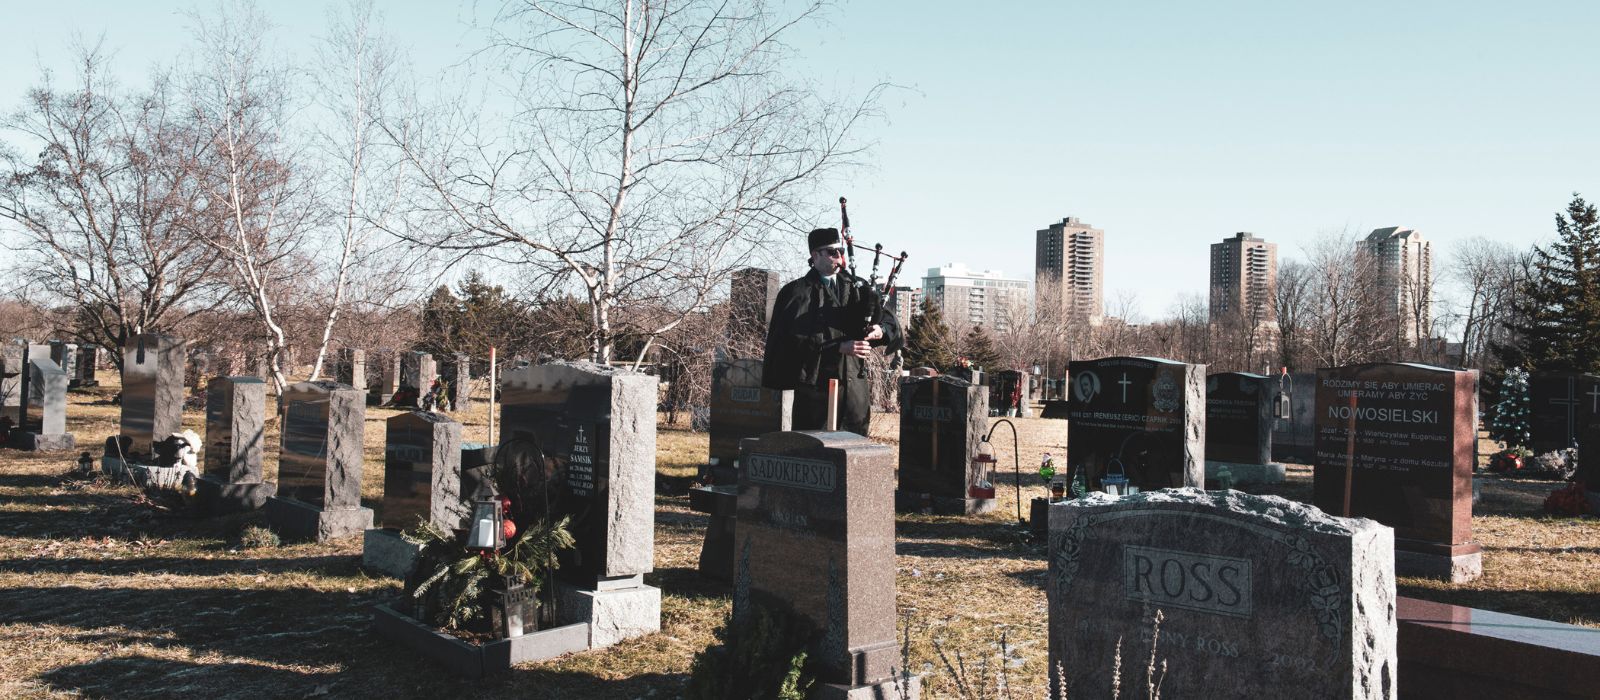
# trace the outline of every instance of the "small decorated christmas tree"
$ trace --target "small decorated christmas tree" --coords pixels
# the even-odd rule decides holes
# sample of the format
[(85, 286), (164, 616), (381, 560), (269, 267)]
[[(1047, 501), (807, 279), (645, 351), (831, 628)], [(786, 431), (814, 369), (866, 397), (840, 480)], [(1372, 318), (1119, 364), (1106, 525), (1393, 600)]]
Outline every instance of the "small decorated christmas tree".
[(1528, 373), (1522, 368), (1514, 367), (1507, 370), (1502, 381), (1499, 400), (1494, 406), (1489, 421), (1490, 438), (1503, 443), (1508, 449), (1522, 451), (1531, 442)]

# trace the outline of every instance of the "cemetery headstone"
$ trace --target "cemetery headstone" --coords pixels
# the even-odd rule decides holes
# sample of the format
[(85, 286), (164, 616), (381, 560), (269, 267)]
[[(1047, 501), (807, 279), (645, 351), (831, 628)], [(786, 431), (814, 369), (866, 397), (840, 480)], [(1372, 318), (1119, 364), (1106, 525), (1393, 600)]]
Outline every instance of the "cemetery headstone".
[(162, 439), (181, 430), (186, 353), (184, 341), (171, 336), (152, 334), (130, 336), (124, 349), (123, 382), (120, 429), (121, 436), (131, 439), (130, 454), (149, 454), (154, 440)]
[(31, 369), (32, 361), (38, 359), (49, 359), (51, 349), (49, 344), (24, 343), (22, 347), (23, 352), (19, 368), (20, 372), (19, 381), (20, 403), (15, 417), (18, 427), (29, 425), (35, 420), (29, 417), (29, 407), (38, 404), (40, 397), (39, 389), (33, 383), (35, 374)]
[(360, 533), (372, 527), (373, 510), (360, 506), (365, 409), (360, 390), (332, 381), (293, 383), (283, 392), (278, 494), (268, 500), (266, 512), (273, 529), (290, 538), (323, 541)]
[(444, 382), (446, 395), (451, 411), (459, 411), (467, 408), (471, 399), (471, 356), (461, 353), (456, 353), (448, 356), (440, 369), (440, 379)]
[(262, 457), (265, 437), (265, 383), (255, 376), (225, 376), (212, 378), (206, 387), (206, 424), (203, 473), (197, 483), (197, 492), (202, 512), (213, 515), (247, 511), (260, 508), (277, 492), (277, 484), (263, 481)]
[(729, 333), (730, 337), (763, 337), (771, 318), (778, 293), (783, 283), (777, 271), (754, 268), (744, 268), (733, 273), (730, 291), (730, 307), (731, 317)]
[(364, 537), (363, 564), (368, 568), (404, 579), (413, 569), (419, 548), (401, 537), (402, 532), (426, 520), (447, 532), (464, 527), (470, 509), (462, 488), (461, 457), (461, 424), (439, 413), (416, 411), (396, 415), (386, 421), (384, 492), (382, 504), (382, 528), (367, 530)]
[(593, 646), (606, 646), (626, 638), (660, 630), (660, 589), (644, 585), (642, 576), (653, 568), (657, 378), (647, 375), (588, 362), (559, 361), (515, 369), (505, 373), (501, 388), (501, 446), (516, 438), (537, 440), (549, 466), (556, 516), (569, 516), (576, 547), (563, 552), (557, 577), (561, 582), (558, 624), (600, 620), (594, 630)]
[(690, 494), (691, 509), (711, 515), (699, 560), (699, 572), (708, 578), (720, 581), (731, 581), (734, 571), (734, 536), (736, 519), (737, 471), (740, 441), (770, 432), (787, 431), (792, 427), (793, 392), (769, 389), (761, 385), (761, 360), (739, 359), (718, 361), (713, 367), (709, 419), (709, 440), (708, 485), (692, 488)]
[(1535, 455), (1577, 446), (1583, 427), (1600, 415), (1600, 376), (1567, 372), (1532, 372), (1528, 381), (1530, 417), (1531, 448)]
[(923, 509), (925, 497), (935, 513), (975, 514), (991, 511), (997, 506), (994, 497), (974, 495), (970, 489), (981, 480), (992, 478), (990, 474), (978, 472), (981, 466), (973, 462), (977, 447), (988, 426), (989, 387), (975, 385), (956, 377), (946, 375), (935, 377), (909, 377), (901, 379), (898, 484), (895, 496), (897, 508), (912, 511)]
[(71, 450), (76, 446), (75, 437), (66, 431), (66, 396), (69, 377), (46, 355), (29, 359), (26, 369), (30, 380), (28, 390), (30, 394), (22, 404), (20, 414), (27, 419), (19, 425), (20, 430), (12, 431), (10, 442), (13, 448), (31, 451), (54, 451)]
[[(1391, 700), (1396, 697), (1398, 660), (1393, 531), (1371, 520), (1338, 518), (1288, 499), (1184, 488), (1117, 497), (1100, 494), (1050, 505), (1047, 584), (1051, 697), (1100, 697), (1113, 687), (1112, 671), (1119, 652), (1124, 670), (1123, 691), (1144, 696), (1145, 659), (1158, 658), (1161, 694), (1176, 697), (1304, 698), (1353, 698)], [(1156, 635), (1153, 618), (1159, 610), (1162, 620)]]
[(15, 424), (20, 417), (18, 413), (22, 395), (21, 390), (22, 378), (25, 373), (25, 364), (26, 344), (13, 341), (0, 346), (0, 416), (11, 418)]
[(1003, 370), (994, 373), (988, 397), (989, 407), (996, 415), (1015, 415), (1023, 417), (1031, 417), (1031, 410), (1029, 406), (1028, 375), (1018, 370)]
[(81, 345), (79, 349), (73, 382), (75, 387), (91, 387), (98, 386), (97, 375), (99, 360), (99, 347), (95, 345)]
[(437, 376), (436, 365), (432, 354), (418, 351), (412, 351), (401, 354), (401, 386), (422, 390), (426, 390)]
[(366, 371), (366, 359), (364, 350), (352, 348), (342, 348), (338, 354), (335, 374), (336, 380), (340, 383), (359, 388), (364, 388), (368, 386)]
[(78, 359), (80, 348), (78, 344), (61, 341), (51, 341), (50, 359), (56, 364), (58, 368), (67, 373), (69, 389), (79, 387), (77, 373)]
[(368, 401), (369, 405), (383, 405), (388, 403), (400, 387), (400, 368), (401, 358), (400, 354), (390, 350), (380, 350), (373, 353), (369, 367), (368, 379), (370, 386)]
[(895, 682), (906, 683), (915, 698), (917, 679), (904, 677), (896, 635), (893, 487), (893, 451), (848, 432), (782, 432), (749, 439), (742, 444), (738, 523), (738, 558), (731, 627), (735, 637), (750, 624), (755, 606), (795, 616), (809, 638), (809, 656), (823, 669), (818, 680), (828, 686), (817, 697), (899, 697)]
[(1214, 374), (1207, 376), (1205, 452), (1207, 481), (1219, 481), (1218, 489), (1230, 484), (1276, 484), (1285, 481), (1285, 467), (1272, 462), (1272, 429), (1274, 423), (1271, 379), (1262, 375), (1235, 372)]
[(1587, 454), (1593, 455), (1600, 454), (1600, 417), (1596, 417), (1586, 423), (1580, 435), (1578, 464), (1573, 480), (1577, 483), (1583, 484), (1588, 503), (1588, 509), (1590, 513), (1600, 514), (1600, 459), (1583, 460), (1582, 455)]
[(1343, 513), (1348, 492), (1349, 516), (1371, 518), (1395, 529), (1397, 572), (1404, 576), (1427, 576), (1462, 582), (1481, 575), (1481, 547), (1472, 538), (1472, 476), (1477, 436), (1477, 374), (1417, 364), (1374, 363), (1319, 370), (1316, 394), (1317, 416), (1314, 503), (1329, 513)]
[(1275, 377), (1272, 390), (1274, 405), (1284, 396), (1288, 397), (1288, 418), (1274, 418), (1272, 441), (1272, 460), (1280, 462), (1293, 462), (1299, 464), (1310, 464), (1314, 461), (1316, 412), (1316, 397), (1317, 376), (1315, 372), (1293, 372)]
[(192, 348), (186, 366), (184, 382), (186, 387), (193, 389), (208, 385), (209, 379), (215, 375), (218, 363), (216, 351), (211, 348)]
[(1183, 486), (1204, 487), (1205, 366), (1147, 357), (1112, 357), (1070, 362), (1068, 445), (1068, 466), (1085, 474), (1091, 490), (1103, 489), (1108, 474), (1114, 480), (1125, 476), (1128, 485), (1146, 490)]

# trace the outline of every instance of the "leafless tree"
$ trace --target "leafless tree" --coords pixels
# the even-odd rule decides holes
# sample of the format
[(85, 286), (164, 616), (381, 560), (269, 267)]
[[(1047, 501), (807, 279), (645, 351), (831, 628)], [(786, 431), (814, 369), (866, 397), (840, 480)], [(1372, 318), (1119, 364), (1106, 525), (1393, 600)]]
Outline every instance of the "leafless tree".
[(1384, 292), (1377, 260), (1359, 249), (1354, 238), (1344, 234), (1324, 234), (1316, 240), (1308, 251), (1311, 301), (1307, 322), (1308, 347), (1313, 359), (1323, 366), (1335, 366), (1386, 359), (1394, 349), (1393, 310), (1384, 304)]
[[(550, 289), (579, 289), (590, 305), (589, 348), (593, 360), (610, 362), (618, 336), (645, 337), (640, 358), (660, 335), (705, 309), (734, 269), (791, 246), (778, 244), (813, 224), (816, 185), (864, 152), (855, 127), (875, 114), (880, 87), (853, 101), (831, 100), (784, 72), (791, 49), (783, 42), (797, 25), (816, 19), (823, 7), (814, 3), (787, 17), (758, 0), (660, 2), (656, 0), (592, 0), (586, 3), (520, 0), (503, 4), (492, 25), (493, 45), (477, 57), (482, 62), (501, 61), (493, 78), (502, 79), (519, 106), (505, 135), (472, 132), (473, 121), (458, 113), (390, 125), (387, 133), (404, 154), (430, 200), (414, 212), (409, 230), (390, 229), (409, 242), (459, 254), (473, 253), (509, 262)], [(652, 326), (618, 327), (617, 309), (642, 305), (673, 309), (676, 313)]]
[(1500, 241), (1479, 237), (1464, 241), (1454, 248), (1446, 272), (1463, 297), (1452, 311), (1453, 316), (1460, 321), (1461, 342), (1459, 351), (1454, 359), (1462, 367), (1483, 369), (1490, 356), (1488, 351), (1492, 343), (1507, 341), (1505, 324), (1514, 305), (1512, 301), (1526, 283), (1528, 272), (1532, 267), (1528, 254)]
[(41, 85), (31, 90), (22, 108), (0, 123), (23, 147), (36, 155), (28, 159), (10, 150), (0, 155), (0, 217), (14, 223), (16, 268), (37, 283), (34, 288), (79, 310), (78, 339), (105, 347), (113, 361), (120, 366), (120, 348), (131, 334), (177, 331), (185, 319), (215, 306), (226, 296), (217, 258), (194, 240), (188, 226), (198, 194), (192, 166), (198, 146), (166, 76), (156, 75), (148, 92), (125, 91), (107, 75), (111, 56), (97, 46), (76, 49), (76, 85), (58, 89), (49, 70), (42, 73)]
[(1312, 311), (1314, 283), (1316, 278), (1313, 271), (1307, 264), (1292, 260), (1283, 262), (1279, 267), (1272, 301), (1277, 328), (1278, 365), (1293, 369), (1304, 369), (1302, 365)]

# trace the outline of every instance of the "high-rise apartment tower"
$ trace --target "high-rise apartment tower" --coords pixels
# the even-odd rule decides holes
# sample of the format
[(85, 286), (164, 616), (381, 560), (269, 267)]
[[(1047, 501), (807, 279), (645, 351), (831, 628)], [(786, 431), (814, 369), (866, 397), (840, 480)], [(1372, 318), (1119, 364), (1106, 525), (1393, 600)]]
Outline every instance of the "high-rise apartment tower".
[(1276, 245), (1246, 232), (1240, 232), (1231, 237), (1210, 246), (1210, 319), (1215, 323), (1238, 313), (1261, 324), (1276, 321), (1273, 300), (1276, 283)]
[(1393, 314), (1398, 323), (1398, 333), (1408, 342), (1413, 343), (1430, 335), (1432, 291), (1431, 243), (1423, 239), (1417, 230), (1401, 227), (1388, 227), (1374, 230), (1363, 242), (1364, 251), (1377, 261), (1379, 283), (1382, 287), (1384, 311)]
[(1067, 316), (1098, 323), (1104, 312), (1103, 261), (1104, 232), (1085, 223), (1076, 217), (1068, 217), (1036, 233), (1036, 288), (1041, 304), (1058, 303)]

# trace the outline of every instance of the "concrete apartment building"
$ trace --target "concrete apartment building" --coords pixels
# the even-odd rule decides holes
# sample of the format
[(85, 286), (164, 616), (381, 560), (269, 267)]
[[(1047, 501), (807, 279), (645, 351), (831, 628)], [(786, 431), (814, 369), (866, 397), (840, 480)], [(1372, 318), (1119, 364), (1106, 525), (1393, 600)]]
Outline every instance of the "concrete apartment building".
[(896, 286), (894, 290), (893, 303), (893, 311), (903, 330), (908, 328), (913, 315), (920, 313), (922, 300), (922, 289), (908, 286)]
[(1416, 343), (1419, 339), (1429, 337), (1431, 329), (1431, 296), (1433, 279), (1430, 242), (1423, 239), (1418, 230), (1402, 227), (1376, 228), (1362, 243), (1363, 251), (1377, 261), (1379, 282), (1382, 286), (1384, 309), (1398, 320), (1398, 332), (1408, 343)]
[(942, 267), (930, 268), (922, 283), (922, 295), (940, 310), (947, 324), (954, 329), (977, 325), (996, 331), (1004, 331), (1009, 329), (1009, 315), (1003, 311), (1010, 308), (1028, 314), (1031, 301), (1030, 284), (1027, 280), (1008, 278), (998, 271), (971, 271), (965, 264), (953, 263)]
[(1036, 232), (1036, 285), (1041, 295), (1041, 301), (1046, 302), (1059, 291), (1059, 302), (1067, 317), (1098, 323), (1104, 314), (1103, 254), (1105, 233), (1073, 216)]
[(1210, 286), (1209, 309), (1210, 321), (1216, 322), (1240, 312), (1268, 324), (1275, 321), (1273, 298), (1275, 292), (1277, 268), (1277, 246), (1247, 232), (1241, 232), (1210, 246)]

